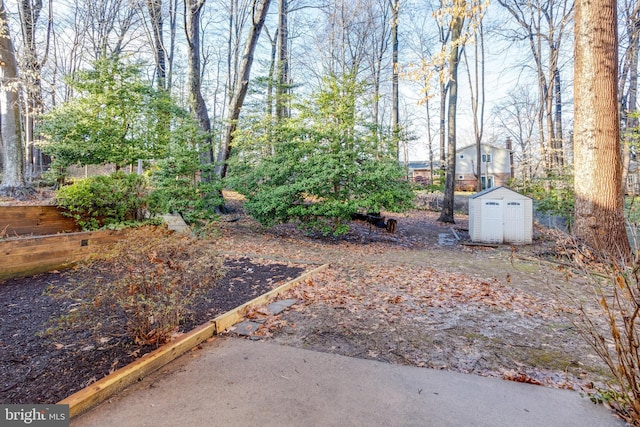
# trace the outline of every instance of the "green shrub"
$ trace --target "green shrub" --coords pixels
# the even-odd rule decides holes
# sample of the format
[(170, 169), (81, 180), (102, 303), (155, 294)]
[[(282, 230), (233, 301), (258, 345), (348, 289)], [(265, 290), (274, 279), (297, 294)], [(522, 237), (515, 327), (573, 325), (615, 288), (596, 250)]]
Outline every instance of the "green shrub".
[(79, 283), (72, 283), (66, 289), (60, 290), (56, 296), (79, 301), (79, 305), (72, 314), (59, 320), (58, 324), (85, 330), (97, 330), (106, 317), (116, 314), (126, 317), (126, 333), (138, 344), (161, 344), (167, 342), (189, 313), (189, 306), (215, 286), (224, 274), (221, 257), (217, 255), (213, 244), (209, 241), (155, 227), (148, 226), (128, 231), (125, 239), (113, 246), (112, 250), (80, 266), (76, 276), (82, 278)]
[(60, 188), (56, 193), (57, 204), (62, 208), (64, 215), (74, 218), (83, 230), (95, 230), (105, 226), (122, 223), (128, 221), (142, 219), (147, 200), (146, 177), (134, 174), (126, 174), (122, 172), (117, 172), (108, 176), (98, 176), (90, 177)]
[(230, 167), (229, 185), (247, 197), (244, 209), (264, 226), (293, 221), (309, 231), (337, 235), (346, 234), (352, 214), (359, 212), (401, 211), (410, 207), (414, 196), (411, 186), (406, 180), (405, 172), (394, 156), (392, 135), (379, 135), (372, 133), (365, 117), (361, 116), (357, 100), (362, 88), (354, 76), (327, 76), (322, 89), (303, 105), (299, 105), (300, 114), (275, 124), (263, 123), (251, 129), (245, 129), (236, 135), (235, 158)]
[(574, 208), (575, 198), (573, 184), (573, 176), (569, 173), (563, 174), (551, 174), (547, 177), (524, 181), (513, 181), (510, 186), (516, 191), (518, 191), (530, 197), (534, 200), (536, 209), (541, 212), (553, 215), (559, 216), (565, 219), (570, 228), (573, 222)]
[[(200, 161), (200, 153), (195, 149), (185, 144), (173, 146), (168, 157), (159, 161), (156, 168), (153, 172), (151, 178), (154, 189), (151, 193), (149, 203), (151, 211), (155, 213), (180, 213), (187, 223), (194, 225), (214, 219), (216, 215), (215, 208), (223, 205), (220, 180), (213, 176), (213, 165), (203, 165)], [(201, 179), (202, 175), (210, 177), (207, 181)]]

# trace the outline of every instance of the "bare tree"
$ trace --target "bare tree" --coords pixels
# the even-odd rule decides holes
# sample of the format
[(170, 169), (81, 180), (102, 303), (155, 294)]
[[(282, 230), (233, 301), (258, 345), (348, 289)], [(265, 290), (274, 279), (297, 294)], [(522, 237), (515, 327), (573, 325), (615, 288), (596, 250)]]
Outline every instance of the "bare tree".
[(279, 19), (277, 37), (277, 44), (278, 48), (277, 57), (277, 67), (276, 104), (276, 115), (279, 120), (289, 116), (288, 101), (288, 88), (290, 84), (289, 79), (289, 59), (288, 48), (289, 38), (288, 24), (289, 4), (288, 0), (279, 0), (279, 11), (278, 15)]
[(146, 0), (146, 13), (149, 17), (145, 21), (146, 31), (153, 49), (152, 50), (155, 63), (155, 78), (159, 89), (170, 90), (172, 86), (173, 65), (176, 41), (177, 13), (177, 0), (168, 0), (169, 37), (168, 44), (165, 40), (165, 28), (166, 20), (163, 0)]
[(535, 178), (538, 174), (542, 160), (538, 154), (535, 143), (537, 127), (536, 114), (538, 103), (528, 87), (520, 87), (509, 92), (505, 100), (494, 107), (493, 113), (500, 126), (511, 140), (516, 166), (516, 176), (523, 181)]
[(255, 49), (269, 9), (270, 0), (253, 0), (253, 5), (251, 17), (252, 24), (248, 33), (244, 50), (239, 68), (239, 73), (234, 90), (229, 103), (229, 112), (225, 132), (218, 151), (215, 169), (215, 174), (220, 178), (225, 178), (228, 166), (227, 162), (230, 156), (234, 135), (248, 88)]
[(453, 12), (450, 25), (452, 46), (451, 44), (448, 57), (449, 75), (450, 79), (448, 84), (449, 92), (447, 118), (448, 129), (447, 136), (447, 169), (445, 181), (445, 194), (443, 200), (443, 207), (438, 222), (455, 223), (454, 216), (454, 207), (456, 156), (456, 131), (458, 83), (458, 68), (460, 60), (460, 50), (463, 46), (462, 35), (466, 13), (461, 12), (466, 10), (466, 0), (456, 0), (455, 4), (457, 11)]
[(137, 14), (136, 8), (130, 7), (128, 0), (79, 0), (83, 3), (79, 5), (85, 17), (84, 21), (85, 29), (84, 37), (87, 37), (91, 45), (93, 59), (108, 56), (119, 56), (124, 50), (127, 44), (132, 40), (130, 32), (134, 29), (138, 29), (138, 24), (136, 20)]
[[(478, 31), (473, 35), (474, 39), (473, 45), (475, 49), (474, 61), (471, 65), (468, 59), (467, 50), (462, 51), (465, 60), (471, 97), (471, 103), (473, 119), (474, 136), (476, 147), (476, 169), (475, 173), (476, 177), (476, 191), (482, 191), (482, 173), (481, 148), (484, 126), (485, 86), (485, 70), (484, 31), (482, 21), (480, 21)], [(471, 72), (472, 64), (474, 69), (473, 78)]]
[(638, 67), (640, 43), (640, 3), (634, 0), (625, 0), (620, 2), (622, 19), (624, 23), (624, 31), (622, 39), (626, 41), (621, 60), (621, 69), (619, 81), (619, 87), (620, 109), (623, 133), (623, 172), (622, 185), (625, 190), (631, 157), (631, 151), (637, 151), (636, 129), (639, 125), (637, 108), (638, 76)]
[[(428, 73), (435, 64), (440, 76), (441, 89), (448, 90), (446, 121), (447, 121), (447, 143), (445, 191), (442, 210), (438, 221), (448, 223), (454, 223), (454, 203), (456, 179), (456, 152), (457, 130), (458, 74), (458, 70), (462, 50), (470, 38), (478, 29), (484, 13), (484, 5), (476, 1), (460, 0), (454, 0), (450, 2), (441, 2), (441, 6), (436, 15), (439, 20), (442, 47), (439, 55), (428, 66)], [(441, 109), (445, 107), (442, 103)]]
[[(201, 47), (201, 33), (200, 26), (202, 10), (205, 4), (206, 0), (185, 0), (184, 6), (185, 10), (184, 16), (185, 22), (184, 24), (187, 42), (188, 52), (188, 82), (189, 104), (192, 111), (206, 136), (206, 149), (202, 150), (201, 161), (204, 164), (213, 164), (213, 150), (211, 132), (211, 124), (206, 103), (202, 94)], [(200, 178), (207, 182), (213, 177), (205, 175)]]
[(573, 0), (536, 0), (524, 3), (516, 0), (497, 0), (514, 17), (521, 31), (514, 34), (514, 39), (527, 41), (534, 64), (539, 93), (538, 125), (541, 145), (544, 155), (546, 168), (550, 170), (563, 167), (564, 162), (564, 154), (562, 128), (562, 120), (561, 79), (559, 61), (562, 43), (570, 23), (574, 5)]
[(48, 11), (49, 17), (43, 42), (41, 46), (37, 37), (38, 22), (44, 7), (42, 0), (20, 0), (18, 4), (21, 28), (23, 53), (21, 63), (25, 100), (23, 109), (25, 141), (28, 176), (32, 177), (44, 171), (46, 159), (34, 145), (35, 138), (35, 117), (43, 111), (42, 85), (41, 78), (41, 70), (49, 55), (50, 38), (52, 27), (52, 0), (49, 0), (47, 13)]
[(389, 0), (391, 4), (392, 14), (391, 36), (392, 50), (392, 122), (391, 124), (392, 128), (393, 142), (395, 146), (397, 159), (400, 160), (400, 135), (399, 112), (399, 65), (398, 61), (399, 47), (398, 36), (399, 14), (399, 0)]
[(574, 121), (575, 191), (575, 219), (574, 232), (576, 236), (614, 261), (626, 261), (630, 259), (631, 251), (625, 225), (623, 196), (621, 187), (622, 169), (620, 150), (620, 127), (618, 105), (618, 51), (616, 2), (612, 0), (577, 0), (575, 18)]
[[(389, 16), (390, 8), (390, 4), (389, 0), (382, 0), (371, 4), (371, 7), (367, 10), (370, 15), (366, 18), (374, 29), (371, 33), (371, 44), (372, 48), (369, 57), (369, 66), (371, 71), (372, 105), (372, 120), (375, 125), (374, 131), (376, 140), (376, 143), (380, 144), (380, 134), (379, 130), (383, 127), (382, 122), (382, 116), (380, 112), (382, 77), (382, 73), (384, 69), (388, 68), (388, 63), (385, 62), (385, 56), (388, 50), (390, 35)], [(379, 145), (378, 149), (383, 149)]]

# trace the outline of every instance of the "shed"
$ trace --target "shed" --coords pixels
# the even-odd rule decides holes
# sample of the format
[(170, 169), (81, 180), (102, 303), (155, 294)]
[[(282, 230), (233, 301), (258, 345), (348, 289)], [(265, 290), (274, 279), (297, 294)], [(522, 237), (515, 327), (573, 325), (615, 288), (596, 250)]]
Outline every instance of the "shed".
[(503, 186), (486, 189), (470, 197), (469, 202), (469, 234), (473, 242), (494, 243), (532, 244), (533, 214), (533, 208), (532, 199)]

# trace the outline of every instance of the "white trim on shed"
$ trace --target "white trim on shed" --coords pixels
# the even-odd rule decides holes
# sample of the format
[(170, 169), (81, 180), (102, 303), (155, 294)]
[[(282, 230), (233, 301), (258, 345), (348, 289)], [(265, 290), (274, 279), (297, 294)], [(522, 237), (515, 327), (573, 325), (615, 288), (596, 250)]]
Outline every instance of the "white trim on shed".
[(470, 197), (469, 202), (469, 234), (473, 242), (492, 243), (532, 244), (533, 216), (533, 210), (532, 199), (503, 186), (486, 189)]

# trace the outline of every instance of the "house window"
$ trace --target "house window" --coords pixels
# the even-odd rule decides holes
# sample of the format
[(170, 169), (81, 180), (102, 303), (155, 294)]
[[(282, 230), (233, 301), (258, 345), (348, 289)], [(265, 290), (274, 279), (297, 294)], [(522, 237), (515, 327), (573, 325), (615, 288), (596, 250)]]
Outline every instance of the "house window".
[(488, 163), (492, 162), (492, 158), (491, 154), (482, 154), (482, 162), (484, 163)]
[(494, 187), (494, 177), (492, 176), (482, 176), (481, 179), (481, 185), (483, 190), (485, 189)]

